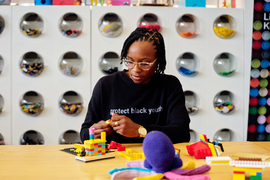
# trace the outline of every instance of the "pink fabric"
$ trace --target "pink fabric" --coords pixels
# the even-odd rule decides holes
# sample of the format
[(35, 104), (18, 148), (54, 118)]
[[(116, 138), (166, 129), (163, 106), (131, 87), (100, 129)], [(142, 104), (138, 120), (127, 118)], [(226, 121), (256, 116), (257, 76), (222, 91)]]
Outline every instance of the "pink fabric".
[(119, 171), (112, 174), (111, 178), (112, 180), (123, 179), (121, 180), (126, 179), (132, 179), (138, 177), (149, 176), (155, 174), (154, 172), (141, 171), (135, 170), (125, 170), (123, 171)]
[(205, 175), (201, 175), (185, 176), (179, 175), (172, 172), (166, 172), (165, 171), (164, 176), (170, 180), (210, 180), (210, 177)]

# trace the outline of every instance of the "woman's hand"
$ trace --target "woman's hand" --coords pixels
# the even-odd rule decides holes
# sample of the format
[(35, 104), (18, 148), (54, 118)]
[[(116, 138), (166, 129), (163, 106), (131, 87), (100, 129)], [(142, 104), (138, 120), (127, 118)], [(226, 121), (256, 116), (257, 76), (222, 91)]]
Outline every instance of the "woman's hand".
[(114, 128), (112, 129), (117, 132), (117, 133), (122, 135), (126, 137), (139, 137), (138, 128), (139, 130), (140, 125), (133, 122), (131, 119), (124, 115), (120, 115), (113, 113), (112, 112), (111, 123), (110, 125)]
[(99, 122), (92, 125), (91, 128), (95, 128), (94, 134), (94, 138), (97, 139), (97, 138), (101, 138), (101, 132), (106, 132), (106, 136), (110, 134), (113, 130), (113, 129), (110, 124), (108, 124), (103, 120), (99, 121)]

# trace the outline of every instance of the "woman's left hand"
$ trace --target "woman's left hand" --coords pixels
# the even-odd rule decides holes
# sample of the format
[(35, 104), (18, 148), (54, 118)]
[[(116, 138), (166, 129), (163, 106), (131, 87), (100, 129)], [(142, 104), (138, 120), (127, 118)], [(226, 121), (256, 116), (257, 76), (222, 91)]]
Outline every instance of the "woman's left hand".
[(131, 119), (124, 115), (120, 115), (113, 113), (112, 114), (111, 121), (111, 126), (112, 126), (114, 131), (115, 131), (119, 134), (123, 135), (123, 136), (132, 138), (133, 137), (139, 137), (138, 129), (140, 128), (140, 125), (133, 122)]

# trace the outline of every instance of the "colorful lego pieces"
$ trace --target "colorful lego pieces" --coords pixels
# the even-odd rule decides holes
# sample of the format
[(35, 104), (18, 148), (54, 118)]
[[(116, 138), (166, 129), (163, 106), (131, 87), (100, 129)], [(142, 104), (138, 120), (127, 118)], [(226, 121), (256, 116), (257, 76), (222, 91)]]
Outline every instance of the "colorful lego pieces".
[(217, 147), (215, 146), (220, 146), (221, 150), (224, 151), (221, 143), (220, 143), (216, 141), (212, 142), (208, 142), (206, 135), (200, 135), (200, 141), (191, 145), (187, 145), (186, 147), (189, 154), (189, 155), (193, 156), (193, 154), (195, 158), (198, 159), (204, 158), (208, 156), (213, 156), (215, 157), (220, 155), (220, 153)]
[(245, 172), (249, 172), (250, 174), (250, 180), (261, 180), (262, 178), (262, 168), (269, 167), (270, 167), (270, 162), (256, 161), (242, 161), (239, 160), (235, 161), (230, 161), (230, 166), (233, 166), (233, 180), (245, 180)]
[(94, 128), (89, 128), (89, 134), (90, 140), (85, 140), (84, 143), (85, 150), (86, 156), (96, 156), (105, 155), (106, 151), (106, 134), (105, 132), (101, 132), (101, 139), (94, 139)]

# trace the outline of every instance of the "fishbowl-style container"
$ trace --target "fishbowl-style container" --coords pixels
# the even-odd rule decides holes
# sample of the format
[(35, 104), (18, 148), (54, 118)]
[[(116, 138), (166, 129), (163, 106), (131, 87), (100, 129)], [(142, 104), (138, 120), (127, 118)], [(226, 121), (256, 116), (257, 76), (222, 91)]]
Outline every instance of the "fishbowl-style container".
[(123, 29), (123, 23), (119, 16), (117, 14), (111, 13), (106, 13), (99, 21), (99, 30), (101, 34), (105, 36), (110, 38), (114, 38), (118, 36), (122, 33)]
[(30, 130), (26, 132), (21, 136), (20, 144), (23, 145), (44, 145), (44, 139), (41, 133), (37, 131), (34, 130)]
[(38, 14), (34, 13), (28, 13), (24, 15), (20, 23), (20, 29), (22, 33), (23, 34), (28, 37), (35, 38), (42, 34), (42, 32), (44, 28), (44, 24), (43, 20)]
[(83, 66), (83, 61), (81, 57), (81, 56), (74, 52), (66, 52), (60, 59), (59, 65), (61, 73), (67, 76), (74, 77), (78, 75), (82, 70)]
[(43, 111), (44, 107), (44, 101), (42, 96), (38, 93), (34, 91), (28, 91), (22, 96), (20, 101), (20, 105), (22, 112), (23, 112), (28, 115), (32, 116), (36, 116), (40, 114)]
[(60, 20), (59, 27), (62, 34), (66, 37), (74, 38), (79, 36), (82, 32), (83, 28), (83, 22), (81, 18), (81, 17), (74, 13), (66, 13)]
[(190, 91), (186, 91), (184, 92), (185, 98), (185, 103), (187, 111), (189, 115), (193, 115), (197, 113), (199, 109), (198, 106), (198, 100), (197, 96), (194, 92)]
[(214, 136), (213, 140), (216, 141), (225, 142), (232, 141), (233, 138), (232, 137), (233, 134), (231, 130), (227, 129), (222, 129), (218, 131), (217, 131)]
[(62, 133), (59, 139), (59, 144), (74, 144), (76, 143), (80, 144), (80, 138), (79, 133), (73, 130), (67, 130), (69, 131), (64, 131), (66, 132)]
[(176, 61), (176, 67), (178, 71), (181, 75), (188, 76), (194, 76), (198, 73), (199, 65), (199, 61), (197, 57), (193, 53), (187, 52), (180, 56)]
[(120, 64), (121, 62), (119, 55), (114, 52), (108, 52), (104, 54), (105, 55), (101, 57), (99, 61), (99, 67), (101, 71), (105, 74), (111, 74), (119, 71), (122, 70), (122, 65)]
[(0, 14), (0, 36), (3, 31), (5, 27), (5, 22), (2, 16)]
[(214, 102), (213, 102), (215, 110), (220, 113), (223, 114), (231, 114), (235, 109), (234, 97), (232, 93), (228, 91), (225, 90), (218, 93), (217, 94), (214, 98)]
[(176, 30), (179, 35), (184, 38), (194, 38), (199, 32), (199, 28), (200, 28), (198, 19), (193, 15), (191, 14), (185, 14), (177, 20), (176, 25)]
[(162, 28), (161, 23), (157, 15), (150, 13), (146, 13), (148, 14), (143, 15), (139, 20), (137, 24), (138, 26), (138, 27), (150, 29), (155, 29), (159, 32), (161, 32)]
[(231, 54), (229, 53), (221, 53), (215, 58), (213, 63), (214, 69), (217, 74), (221, 76), (229, 77), (233, 75), (235, 73), (237, 64), (235, 57)]
[(82, 111), (83, 107), (83, 101), (81, 96), (77, 93), (73, 91), (68, 91), (61, 95), (61, 96), (59, 100), (59, 107), (62, 112), (67, 115), (71, 116), (75, 116), (79, 114)]
[(4, 68), (4, 61), (1, 55), (0, 56), (0, 76)]
[(43, 59), (40, 55), (35, 52), (28, 52), (22, 56), (20, 63), (20, 68), (23, 73), (28, 76), (35, 77), (41, 74), (44, 68), (44, 63)]
[(2, 95), (0, 93), (0, 116), (3, 111), (4, 105), (4, 99)]
[(216, 18), (213, 24), (213, 29), (216, 35), (220, 38), (225, 39), (232, 38), (236, 33), (236, 23), (233, 17), (229, 15), (221, 15), (220, 17)]

